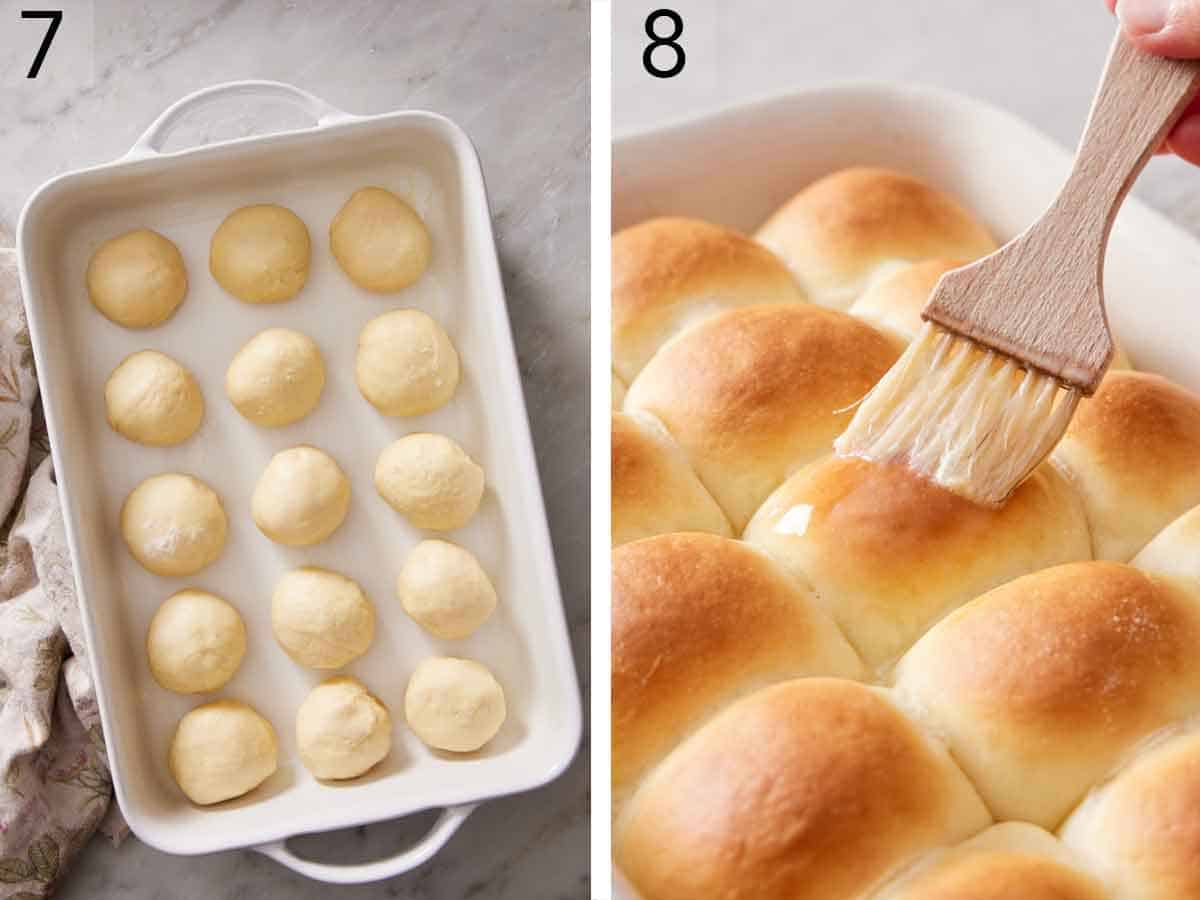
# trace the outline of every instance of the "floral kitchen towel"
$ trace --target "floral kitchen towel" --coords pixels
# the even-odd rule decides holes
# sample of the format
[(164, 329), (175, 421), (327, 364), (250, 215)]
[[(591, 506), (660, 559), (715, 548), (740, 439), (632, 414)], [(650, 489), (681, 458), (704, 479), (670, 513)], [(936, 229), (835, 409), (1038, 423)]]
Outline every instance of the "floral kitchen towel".
[(0, 518), (4, 523), (0, 531), (0, 900), (29, 900), (49, 896), (72, 858), (99, 827), (111, 805), (114, 812), (104, 827), (117, 840), (125, 830), (112, 799), (112, 788), (67, 546), (45, 429), (41, 418), (30, 341), (19, 290), (15, 252), (0, 248)]

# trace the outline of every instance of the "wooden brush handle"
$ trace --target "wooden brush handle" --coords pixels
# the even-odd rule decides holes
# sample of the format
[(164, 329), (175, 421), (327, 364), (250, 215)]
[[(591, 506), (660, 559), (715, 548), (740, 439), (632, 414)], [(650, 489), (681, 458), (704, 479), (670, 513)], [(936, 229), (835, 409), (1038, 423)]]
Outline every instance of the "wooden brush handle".
[(1090, 219), (1100, 226), (1100, 232), (1088, 228), (1080, 236), (1098, 239), (1101, 256), (1115, 215), (1132, 184), (1200, 88), (1200, 60), (1169, 59), (1141, 51), (1131, 44), (1118, 28), (1078, 149), (1072, 173), (1055, 205), (1055, 212), (1072, 220), (1077, 232)]
[(1119, 32), (1113, 43), (1069, 178), (1054, 203), (1036, 223), (992, 255), (945, 274), (938, 283), (922, 316), (943, 328), (1016, 359), (1089, 395), (1096, 390), (1112, 357), (1113, 345), (1105, 314), (1103, 296), (1103, 263), (1110, 230), (1121, 203), (1140, 171), (1200, 88), (1200, 61), (1166, 59), (1137, 50)]

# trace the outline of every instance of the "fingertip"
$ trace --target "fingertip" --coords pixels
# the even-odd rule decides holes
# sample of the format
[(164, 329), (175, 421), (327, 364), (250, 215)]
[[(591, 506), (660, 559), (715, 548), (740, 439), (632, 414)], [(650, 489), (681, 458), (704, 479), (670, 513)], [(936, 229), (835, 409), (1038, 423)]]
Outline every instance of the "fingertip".
[(1200, 166), (1200, 113), (1191, 113), (1184, 117), (1173, 129), (1167, 138), (1167, 145), (1172, 152), (1182, 159), (1194, 165)]

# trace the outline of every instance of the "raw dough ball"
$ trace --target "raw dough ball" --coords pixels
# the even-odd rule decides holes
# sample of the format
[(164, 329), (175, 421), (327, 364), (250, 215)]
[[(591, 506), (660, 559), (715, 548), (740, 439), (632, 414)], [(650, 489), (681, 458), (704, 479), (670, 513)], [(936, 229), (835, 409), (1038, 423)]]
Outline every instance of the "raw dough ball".
[(146, 647), (151, 672), (161, 687), (180, 693), (200, 693), (217, 690), (232, 678), (242, 661), (246, 648), (245, 624), (236, 609), (222, 598), (201, 590), (187, 589), (170, 596), (155, 612), (147, 632)]
[(306, 567), (286, 573), (274, 590), (271, 613), (272, 627), (277, 641), (293, 660), (302, 665), (318, 669), (340, 668), (367, 651), (374, 637), (375, 617), (373, 606), (357, 583), (337, 573), (314, 567)]
[(313, 410), (319, 401), (325, 381), (325, 368), (319, 348), (311, 338), (299, 332), (283, 328), (271, 328), (261, 332), (246, 343), (233, 359), (226, 373), (226, 392), (233, 405), (248, 420), (263, 427), (277, 427), (297, 421)]
[(355, 284), (369, 291), (380, 293), (396, 292), (416, 281), (428, 266), (431, 250), (430, 236), (421, 218), (404, 200), (387, 190), (377, 187), (368, 187), (356, 191), (336, 215), (330, 226), (330, 246), (334, 256), (343, 270)]
[(121, 531), (131, 553), (142, 566), (152, 573), (165, 576), (182, 576), (196, 573), (220, 557), (226, 538), (227, 521), (220, 499), (203, 481), (185, 474), (162, 474), (146, 479), (131, 492), (123, 505), (120, 518)]
[(458, 385), (460, 372), (459, 357), (446, 332), (432, 317), (417, 309), (403, 309), (384, 314), (368, 322), (359, 335), (355, 367), (357, 384), (364, 397), (382, 413), (389, 416), (416, 416), (436, 410), (450, 400)]
[(265, 781), (277, 768), (278, 745), (276, 735), (270, 723), (252, 708), (243, 702), (225, 699), (203, 704), (190, 711), (180, 720), (170, 746), (169, 767), (172, 775), (182, 790), (196, 804), (207, 805), (243, 795)]
[(460, 546), (440, 540), (424, 540), (411, 551), (400, 572), (397, 584), (397, 592), (405, 611), (421, 626), (438, 638), (455, 639), (466, 638), (488, 619), (498, 603), (495, 589), (473, 554)]
[(418, 433), (402, 437), (384, 449), (377, 462), (374, 477), (375, 486), (382, 497), (416, 527), (440, 530), (449, 530), (463, 526), (477, 511), (484, 489), (484, 472), (457, 443), (440, 434)]
[(105, 398), (108, 422), (116, 432), (137, 443), (153, 446), (169, 446), (182, 443), (200, 427), (204, 412), (203, 396), (191, 373), (171, 357), (153, 350), (144, 350), (126, 357), (111, 374), (105, 386)]
[(176, 245), (164, 236), (148, 229), (137, 229), (102, 243), (92, 255), (86, 273), (87, 288), (92, 304), (112, 322), (130, 328), (145, 328), (160, 324), (171, 316), (186, 296), (188, 285), (186, 271), (182, 257)]
[(386, 707), (357, 680), (346, 676), (337, 676), (323, 682), (312, 689), (298, 710), (296, 724), (297, 746), (302, 763), (315, 777), (325, 779), (344, 779), (356, 777), (369, 770), (389, 753), (391, 744), (391, 719)]
[(270, 461), (256, 485), (251, 501), (252, 517), (259, 528), (271, 541), (292, 546), (306, 546), (322, 542), (338, 528), (346, 516), (350, 499), (350, 484), (344, 472), (329, 455), (312, 446), (298, 446), (278, 452)]
[(274, 303), (292, 299), (301, 289), (307, 280), (311, 252), (309, 234), (303, 221), (289, 209), (275, 205), (254, 205), (237, 209), (225, 219), (213, 235), (210, 247), (210, 271), (218, 283), (230, 294), (248, 303)]
[(434, 657), (425, 660), (417, 668), (409, 682), (405, 696), (406, 718), (413, 731), (428, 745), (437, 749), (461, 752), (476, 751), (495, 736), (506, 717), (506, 706), (503, 690), (487, 668), (475, 661), (450, 657)]

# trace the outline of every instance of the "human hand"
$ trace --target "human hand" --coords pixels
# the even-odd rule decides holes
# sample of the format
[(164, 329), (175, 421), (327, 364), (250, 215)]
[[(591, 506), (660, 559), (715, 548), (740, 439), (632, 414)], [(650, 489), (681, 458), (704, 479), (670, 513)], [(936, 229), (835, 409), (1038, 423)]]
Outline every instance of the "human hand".
[[(1115, 13), (1128, 39), (1138, 47), (1148, 52), (1176, 58), (1200, 59), (1200, 0), (1106, 0), (1109, 9)], [(1161, 152), (1171, 152), (1193, 164), (1200, 165), (1200, 96), (1190, 105), (1169, 135)]]

